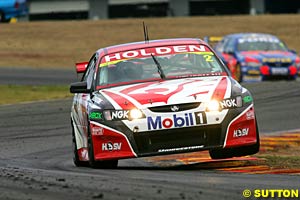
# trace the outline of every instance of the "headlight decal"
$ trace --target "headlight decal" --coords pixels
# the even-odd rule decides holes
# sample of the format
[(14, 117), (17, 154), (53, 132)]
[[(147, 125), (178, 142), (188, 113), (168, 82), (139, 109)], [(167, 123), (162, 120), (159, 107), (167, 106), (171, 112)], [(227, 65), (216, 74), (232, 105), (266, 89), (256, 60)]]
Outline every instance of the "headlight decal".
[(135, 109), (127, 110), (106, 110), (103, 112), (105, 120), (109, 121), (124, 120), (132, 120), (136, 119), (145, 118), (145, 116), (143, 112), (141, 110), (134, 108)]
[(227, 98), (220, 101), (214, 100), (209, 101), (211, 102), (206, 103), (206, 111), (210, 112), (215, 111), (220, 111), (224, 109), (230, 109), (239, 108), (243, 106), (243, 101), (244, 101), (241, 96), (236, 96), (238, 97), (231, 98)]
[(242, 107), (242, 97), (240, 96), (238, 96), (234, 98), (228, 98), (221, 101), (220, 100), (220, 105), (222, 109), (228, 109)]

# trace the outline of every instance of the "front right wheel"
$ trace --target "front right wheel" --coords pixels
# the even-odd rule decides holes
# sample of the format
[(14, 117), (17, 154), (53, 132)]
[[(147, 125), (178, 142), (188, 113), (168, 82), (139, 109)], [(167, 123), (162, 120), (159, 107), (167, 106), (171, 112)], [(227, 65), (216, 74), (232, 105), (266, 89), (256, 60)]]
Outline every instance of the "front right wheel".
[(241, 65), (238, 63), (235, 68), (235, 70), (233, 74), (235, 80), (239, 82), (239, 83), (243, 81), (243, 78), (241, 69)]

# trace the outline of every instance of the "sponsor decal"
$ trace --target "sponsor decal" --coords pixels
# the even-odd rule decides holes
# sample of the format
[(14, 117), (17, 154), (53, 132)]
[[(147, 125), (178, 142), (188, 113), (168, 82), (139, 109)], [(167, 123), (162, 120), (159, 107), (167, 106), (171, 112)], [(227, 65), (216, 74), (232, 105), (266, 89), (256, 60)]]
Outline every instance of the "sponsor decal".
[(260, 71), (258, 70), (248, 70), (248, 72), (246, 68), (245, 72), (246, 72), (250, 75), (260, 75)]
[(197, 125), (206, 124), (207, 120), (205, 112), (197, 112), (193, 113), (186, 113), (183, 115), (174, 114), (172, 117), (164, 117), (160, 116), (152, 117), (151, 116), (147, 117), (147, 122), (148, 130), (153, 130), (170, 128), (174, 128), (187, 127)]
[(253, 98), (252, 97), (248, 95), (249, 96), (246, 96), (243, 98), (243, 102), (246, 103), (252, 102), (253, 100)]
[(91, 112), (89, 116), (90, 119), (103, 119), (102, 113), (100, 112)]
[(291, 63), (292, 62), (291, 58), (263, 58), (262, 62), (263, 60), (264, 64), (265, 62), (272, 63)]
[(104, 129), (102, 127), (98, 127), (94, 126), (96, 127), (92, 127), (92, 135), (103, 135), (104, 133)]
[(276, 38), (270, 37), (262, 37), (252, 36), (254, 37), (249, 37), (239, 38), (238, 41), (239, 43), (250, 42), (264, 42), (277, 43), (281, 42)]
[(255, 118), (255, 114), (253, 110), (248, 110), (250, 111), (246, 112), (246, 118), (247, 120), (251, 120)]
[(204, 147), (204, 145), (200, 145), (196, 146), (184, 147), (175, 148), (167, 149), (159, 149), (158, 152), (167, 152), (182, 151), (189, 150), (200, 149)]
[(117, 151), (121, 150), (122, 143), (121, 142), (119, 143), (115, 143), (109, 142), (107, 143), (102, 143), (102, 151)]
[(123, 120), (128, 119), (128, 117), (129, 111), (127, 110), (114, 110), (116, 111), (111, 111), (111, 119), (114, 120)]
[(177, 53), (190, 52), (207, 52), (205, 51), (212, 53), (203, 45), (182, 45), (180, 46), (169, 46), (152, 48), (133, 50), (127, 51), (113, 54), (109, 55), (106, 55), (103, 60), (102, 63), (109, 62), (117, 60), (127, 59), (143, 57), (148, 57), (152, 55), (157, 56), (161, 55), (165, 55)]
[(242, 100), (240, 96), (239, 97), (233, 98), (223, 99), (225, 100), (220, 101), (220, 105), (222, 109), (227, 109), (241, 107), (242, 105)]
[(242, 128), (244, 129), (240, 129), (234, 130), (233, 137), (238, 137), (247, 136), (249, 132), (249, 128)]

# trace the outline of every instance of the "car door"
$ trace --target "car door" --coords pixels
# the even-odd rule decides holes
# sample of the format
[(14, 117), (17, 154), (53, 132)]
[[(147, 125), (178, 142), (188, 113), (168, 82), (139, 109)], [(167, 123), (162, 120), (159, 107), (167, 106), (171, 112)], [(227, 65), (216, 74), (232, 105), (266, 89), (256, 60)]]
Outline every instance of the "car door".
[(228, 38), (224, 43), (224, 46), (222, 50), (222, 59), (227, 66), (230, 70), (233, 73), (237, 64), (237, 59), (235, 58), (236, 44), (236, 39), (234, 37), (230, 37), (232, 38)]
[[(88, 103), (90, 100), (90, 94), (88, 93), (76, 93), (74, 99), (74, 105), (75, 115), (77, 115), (76, 119), (76, 125), (80, 131), (80, 132), (85, 134), (86, 135), (87, 135), (88, 115)], [(85, 73), (84, 74), (81, 81), (87, 82), (87, 88), (93, 90), (94, 85), (94, 81), (96, 66), (97, 61), (98, 57), (96, 53), (90, 60)]]

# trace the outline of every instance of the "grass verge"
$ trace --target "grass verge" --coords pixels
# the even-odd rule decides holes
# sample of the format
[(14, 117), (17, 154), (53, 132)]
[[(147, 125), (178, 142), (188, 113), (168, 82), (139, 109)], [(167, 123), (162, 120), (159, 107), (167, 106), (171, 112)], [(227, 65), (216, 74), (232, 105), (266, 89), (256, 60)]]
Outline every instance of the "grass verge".
[(265, 160), (265, 164), (272, 168), (287, 169), (299, 169), (300, 163), (300, 156), (279, 155), (269, 155), (265, 154), (267, 155), (260, 155), (256, 157), (260, 158), (264, 158)]
[(68, 68), (73, 68), (75, 62), (83, 61), (87, 61), (97, 49), (108, 46), (123, 43), (140, 41), (144, 41), (142, 23), (144, 20), (148, 27), (150, 39), (157, 39), (181, 37), (191, 37), (202, 38), (205, 36), (222, 36), (228, 34), (239, 32), (257, 32), (270, 33), (276, 35), (285, 42), (292, 49), (299, 51), (300, 47), (299, 27), (300, 27), (300, 14), (289, 15), (263, 15), (251, 16), (247, 15), (235, 16), (209, 16), (162, 18), (138, 18), (98, 20), (64, 21), (21, 22), (14, 24), (1, 24), (0, 33), (0, 51), (0, 67), (17, 66), (44, 68), (59, 68), (63, 67)]
[(69, 93), (69, 86), (65, 85), (47, 86), (31, 86), (11, 85), (0, 85), (0, 89), (2, 98), (0, 98), (0, 104), (12, 104), (31, 101), (45, 100), (56, 99), (71, 97), (73, 95)]

